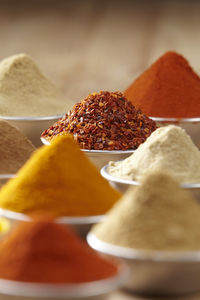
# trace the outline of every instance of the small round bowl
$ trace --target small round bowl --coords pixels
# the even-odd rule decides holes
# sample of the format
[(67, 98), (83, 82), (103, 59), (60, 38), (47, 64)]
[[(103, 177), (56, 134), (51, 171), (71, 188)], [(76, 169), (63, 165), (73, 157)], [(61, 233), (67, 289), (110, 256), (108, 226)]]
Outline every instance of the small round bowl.
[(171, 125), (173, 124), (182, 128), (186, 131), (188, 135), (190, 135), (195, 145), (199, 148), (200, 148), (200, 140), (199, 136), (200, 130), (200, 118), (185, 118), (181, 119), (175, 118), (166, 118), (150, 117), (151, 119), (155, 121), (158, 127), (161, 127)]
[[(76, 217), (62, 217), (56, 218), (56, 222), (65, 225), (70, 225), (81, 237), (85, 238), (91, 227), (95, 224), (100, 222), (104, 219), (105, 215), (98, 215), (94, 216)], [(32, 218), (25, 214), (12, 211), (1, 208), (0, 209), (0, 216), (4, 217), (9, 220), (12, 226), (12, 227), (17, 225), (17, 223), (26, 221), (30, 221), (33, 219)], [(10, 179), (16, 177), (16, 175), (14, 174), (3, 174), (1, 175), (0, 176), (0, 189), (3, 184), (4, 184)]]
[[(81, 149), (88, 157), (99, 170), (106, 164), (110, 161), (112, 160), (113, 161), (122, 160), (126, 158), (132, 154), (136, 150), (126, 150), (122, 151), (115, 150), (111, 151), (105, 150), (95, 150)], [(50, 145), (50, 142), (43, 138), (41, 138), (42, 143), (45, 145)]]
[(99, 240), (93, 233), (89, 233), (87, 237), (87, 241), (92, 248), (99, 252), (115, 258), (122, 259), (128, 264), (130, 270), (130, 274), (126, 282), (123, 287), (128, 290), (142, 295), (155, 296), (177, 296), (189, 294), (196, 292), (200, 290), (199, 277), (200, 279), (200, 251), (183, 252), (167, 251), (145, 251), (117, 246)]
[[(56, 223), (62, 224), (66, 226), (69, 225), (82, 237), (85, 238), (87, 234), (93, 225), (100, 222), (104, 220), (105, 215), (98, 215), (96, 216), (76, 217), (60, 217), (55, 219)], [(10, 221), (12, 225), (12, 227), (17, 225), (17, 223), (21, 222), (25, 222), (32, 221), (31, 217), (25, 214), (12, 211), (1, 208), (0, 209), (0, 216), (4, 217)]]
[[(108, 180), (111, 185), (112, 186), (119, 191), (123, 193), (131, 186), (137, 186), (141, 184), (137, 181), (120, 178), (110, 175), (107, 170), (108, 169), (108, 165), (106, 165), (100, 171), (102, 176), (107, 180)], [(200, 183), (184, 183), (180, 185), (181, 187), (190, 191), (196, 199), (200, 202)]]
[(74, 299), (79, 300), (105, 300), (109, 293), (115, 290), (123, 284), (127, 277), (127, 270), (126, 266), (122, 263), (117, 263), (118, 270), (116, 274), (109, 278), (92, 282), (87, 283), (71, 284), (50, 284), (32, 283), (20, 282), (8, 280), (0, 279), (0, 299), (5, 300), (39, 300), (50, 299), (54, 300), (63, 299), (70, 300)]
[(140, 185), (140, 183), (136, 181), (120, 178), (113, 176), (108, 173), (108, 165), (105, 165), (105, 166), (101, 168), (100, 172), (103, 177), (109, 182), (112, 187), (116, 189), (122, 193), (126, 192), (127, 189), (131, 186), (136, 186)]
[(43, 132), (46, 128), (50, 127), (52, 123), (56, 122), (59, 119), (63, 117), (63, 114), (59, 115), (50, 116), (38, 117), (18, 117), (0, 116), (0, 118), (7, 120), (10, 123), (14, 126), (16, 126), (36, 147), (38, 147), (42, 145), (40, 138), (41, 132)]

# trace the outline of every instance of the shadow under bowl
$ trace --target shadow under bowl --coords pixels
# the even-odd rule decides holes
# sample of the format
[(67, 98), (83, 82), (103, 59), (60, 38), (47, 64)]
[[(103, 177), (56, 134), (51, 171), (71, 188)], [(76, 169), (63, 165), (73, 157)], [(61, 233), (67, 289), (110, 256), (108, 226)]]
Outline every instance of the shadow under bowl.
[[(93, 225), (102, 221), (104, 221), (103, 220), (105, 216), (103, 215), (98, 215), (96, 216), (76, 217), (59, 217), (55, 219), (55, 222), (63, 225), (66, 226), (70, 225), (82, 238), (85, 238), (87, 234)], [(25, 214), (12, 211), (1, 208), (0, 209), (0, 216), (1, 216), (7, 219), (11, 222), (12, 228), (14, 225), (14, 227), (18, 225), (18, 223), (23, 222), (28, 222), (33, 221), (31, 217)]]
[(158, 127), (161, 127), (170, 125), (174, 124), (173, 125), (179, 126), (185, 130), (187, 134), (191, 136), (191, 138), (196, 146), (199, 148), (200, 148), (200, 118), (181, 118), (183, 119), (177, 118), (164, 118), (154, 117), (150, 117), (151, 119), (155, 121)]
[[(129, 187), (132, 186), (136, 186), (140, 185), (140, 182), (137, 181), (120, 178), (113, 176), (108, 173), (108, 165), (106, 165), (100, 171), (102, 176), (107, 180), (108, 180), (112, 187), (116, 189), (122, 193), (126, 192)], [(200, 183), (184, 183), (179, 186), (191, 192), (196, 199), (200, 202)]]
[[(87, 156), (92, 162), (99, 170), (106, 164), (110, 161), (115, 161), (122, 160), (126, 158), (136, 151), (134, 150), (115, 150), (111, 151), (105, 150), (95, 150), (81, 149)], [(45, 145), (50, 145), (50, 142), (43, 138), (41, 138), (42, 143)]]
[(126, 282), (122, 287), (137, 294), (152, 296), (177, 296), (190, 294), (200, 290), (199, 280), (200, 276), (200, 251), (181, 252), (169, 251), (146, 251), (127, 248), (106, 243), (97, 238), (94, 234), (90, 232), (87, 237), (87, 241), (91, 247), (100, 253), (108, 255), (108, 256), (124, 260), (128, 265), (130, 270), (130, 274)]
[(80, 300), (105, 300), (109, 293), (115, 290), (123, 284), (127, 277), (127, 270), (126, 266), (122, 263), (117, 264), (117, 271), (115, 275), (111, 277), (104, 279), (96, 281), (86, 283), (68, 284), (50, 284), (32, 283), (20, 282), (9, 280), (0, 279), (0, 300), (40, 300), (49, 299), (56, 300), (60, 299), (73, 300), (73, 299)]
[(63, 117), (63, 114), (59, 115), (50, 116), (38, 117), (18, 117), (0, 116), (0, 118), (4, 119), (10, 123), (14, 126), (16, 126), (36, 147), (38, 147), (42, 145), (40, 138), (41, 132), (42, 132), (47, 128), (49, 127), (55, 122), (59, 119)]

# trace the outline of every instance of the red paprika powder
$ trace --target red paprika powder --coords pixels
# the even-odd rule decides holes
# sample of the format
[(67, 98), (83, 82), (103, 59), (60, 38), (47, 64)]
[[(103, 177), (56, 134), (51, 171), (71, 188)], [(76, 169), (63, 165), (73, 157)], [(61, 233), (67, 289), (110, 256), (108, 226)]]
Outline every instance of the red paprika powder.
[(0, 247), (0, 278), (5, 279), (28, 282), (51, 283), (78, 283), (99, 280), (112, 276), (117, 272), (116, 266), (99, 256), (82, 241), (68, 228), (45, 219), (32, 222), (23, 223), (1, 242)]
[(174, 52), (167, 52), (153, 64), (140, 76), (134, 81), (124, 93), (127, 98), (138, 108), (139, 108), (147, 115), (153, 117), (178, 118), (185, 118), (200, 117), (200, 78), (192, 69), (186, 59), (182, 56)]

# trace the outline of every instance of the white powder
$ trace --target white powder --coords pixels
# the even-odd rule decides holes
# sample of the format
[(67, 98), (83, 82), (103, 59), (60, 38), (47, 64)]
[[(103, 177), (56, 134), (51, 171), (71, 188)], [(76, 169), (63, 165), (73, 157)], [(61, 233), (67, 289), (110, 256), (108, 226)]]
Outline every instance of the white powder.
[(66, 113), (72, 106), (70, 102), (64, 98), (55, 86), (42, 74), (37, 66), (31, 58), (25, 54), (21, 54), (12, 56), (4, 60), (0, 63), (0, 116), (12, 116), (21, 117), (26, 116), (30, 117), (35, 116), (48, 116)]
[(112, 175), (121, 178), (140, 181), (141, 179), (148, 170), (155, 170), (155, 169), (168, 171), (178, 179), (181, 183), (195, 183), (200, 182), (200, 152), (185, 131), (178, 126), (170, 125), (171, 126), (162, 127), (153, 132), (149, 138), (128, 158), (120, 162), (109, 162), (108, 172)]

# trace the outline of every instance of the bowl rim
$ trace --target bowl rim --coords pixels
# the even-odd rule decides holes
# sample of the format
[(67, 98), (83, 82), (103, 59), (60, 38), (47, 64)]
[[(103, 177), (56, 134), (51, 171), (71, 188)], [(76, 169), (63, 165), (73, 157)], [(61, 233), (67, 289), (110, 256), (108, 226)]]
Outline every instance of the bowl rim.
[[(109, 174), (107, 170), (107, 169), (109, 165), (108, 164), (104, 166), (103, 166), (100, 171), (101, 174), (106, 180), (111, 181), (117, 183), (128, 185), (138, 186), (142, 184), (141, 183), (137, 181), (131, 180), (120, 178), (114, 176)], [(183, 188), (190, 189), (196, 189), (200, 188), (200, 183), (183, 183), (179, 185)], [(116, 161), (118, 162), (122, 161), (120, 160), (121, 161)]]
[(127, 266), (123, 262), (115, 261), (115, 265), (117, 266), (117, 272), (113, 276), (99, 280), (89, 282), (79, 283), (66, 284), (62, 283), (60, 284), (42, 283), (22, 282), (11, 280), (4, 279), (0, 279), (0, 294), (25, 297), (32, 297), (39, 298), (37, 297), (50, 298), (55, 298), (55, 297), (67, 299), (78, 299), (82, 297), (86, 297), (102, 295), (112, 291), (118, 288), (127, 278), (128, 274), (128, 270)]
[(16, 177), (16, 174), (0, 174), (0, 179), (10, 179)]
[(104, 254), (113, 256), (114, 257), (122, 259), (135, 260), (143, 261), (146, 260), (154, 262), (179, 262), (177, 263), (186, 262), (200, 262), (200, 251), (169, 251), (147, 250), (142, 250), (125, 247), (119, 246), (105, 242), (96, 237), (94, 233), (90, 231), (87, 235), (86, 239), (89, 245), (95, 250)]
[[(80, 149), (84, 152), (89, 153), (94, 153), (109, 154), (121, 154), (125, 153), (126, 154), (130, 153), (131, 154), (135, 152), (135, 148), (134, 150), (129, 149), (131, 150), (94, 150), (84, 149)], [(50, 145), (50, 142), (44, 138), (42, 137), (40, 137), (41, 141), (44, 145)]]
[(149, 116), (149, 118), (150, 118), (156, 122), (165, 122), (174, 123), (172, 122), (178, 123), (182, 123), (180, 122), (187, 123), (196, 123), (200, 122), (200, 117), (188, 118), (171, 118), (157, 117)]
[[(63, 216), (57, 217), (55, 218), (57, 223), (62, 224), (69, 224), (74, 225), (78, 224), (82, 225), (83, 224), (93, 224), (99, 222), (100, 222), (105, 218), (105, 214), (103, 215), (81, 216)], [(8, 218), (12, 220), (24, 221), (24, 222), (33, 220), (32, 219), (32, 218), (27, 215), (23, 213), (13, 211), (5, 209), (0, 207), (0, 216), (3, 216)], [(16, 174), (0, 174), (0, 180), (3, 179), (11, 179), (16, 177)]]
[[(99, 222), (101, 222), (105, 217), (105, 215), (99, 215), (93, 216), (95, 215), (91, 216), (75, 217), (71, 217), (63, 216), (55, 218), (56, 223), (63, 224), (69, 224), (73, 225), (78, 224), (82, 225), (89, 224), (93, 224)], [(32, 218), (30, 216), (23, 213), (13, 211), (5, 209), (0, 207), (0, 216), (5, 217), (12, 220), (27, 222), (31, 222), (32, 220)]]
[(57, 114), (57, 115), (41, 116), (30, 117), (26, 116), (21, 117), (5, 116), (0, 116), (1, 119), (4, 119), (10, 121), (41, 121), (54, 120), (62, 118), (65, 114)]

